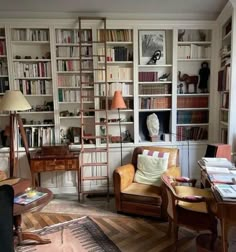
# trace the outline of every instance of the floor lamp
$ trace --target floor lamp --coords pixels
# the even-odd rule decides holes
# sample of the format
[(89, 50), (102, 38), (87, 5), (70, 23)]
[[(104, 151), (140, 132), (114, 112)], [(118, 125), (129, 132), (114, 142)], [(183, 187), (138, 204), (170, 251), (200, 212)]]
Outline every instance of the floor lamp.
[(6, 111), (10, 113), (10, 155), (9, 153), (10, 159), (9, 165), (10, 171), (10, 177), (17, 176), (16, 172), (15, 151), (15, 134), (16, 126), (18, 126), (26, 153), (28, 161), (29, 161), (30, 156), (29, 151), (28, 144), (25, 131), (23, 125), (22, 121), (17, 111), (23, 111), (31, 109), (31, 107), (27, 100), (25, 98), (21, 91), (17, 90), (10, 90), (5, 92), (5, 94), (2, 99), (0, 105), (0, 111)]
[(122, 94), (120, 90), (116, 91), (115, 90), (114, 95), (112, 101), (111, 109), (118, 109), (119, 121), (120, 136), (120, 140), (121, 156), (121, 167), (123, 163), (122, 162), (122, 141), (121, 126), (120, 109), (126, 109), (127, 107), (122, 96)]

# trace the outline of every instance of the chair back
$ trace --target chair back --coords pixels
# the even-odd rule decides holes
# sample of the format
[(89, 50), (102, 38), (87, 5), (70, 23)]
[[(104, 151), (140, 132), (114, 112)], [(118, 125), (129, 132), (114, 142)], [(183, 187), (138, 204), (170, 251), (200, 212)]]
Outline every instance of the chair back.
[(169, 216), (173, 219), (176, 217), (175, 211), (176, 207), (176, 198), (177, 196), (174, 188), (175, 182), (174, 180), (173, 180), (168, 176), (164, 174), (161, 177), (163, 184), (164, 187), (166, 191), (167, 199), (167, 212)]
[(168, 166), (168, 168), (175, 166), (179, 166), (179, 149), (177, 148), (159, 147), (155, 146), (145, 146), (141, 147), (136, 147), (133, 152), (132, 161), (132, 163), (134, 166), (136, 170), (137, 168), (138, 155), (143, 153), (143, 150), (157, 151), (160, 152), (169, 153)]
[(13, 229), (13, 205), (14, 191), (11, 185), (3, 185), (1, 186), (0, 187), (0, 237), (1, 251), (13, 252), (14, 250), (14, 243), (13, 234), (14, 236)]

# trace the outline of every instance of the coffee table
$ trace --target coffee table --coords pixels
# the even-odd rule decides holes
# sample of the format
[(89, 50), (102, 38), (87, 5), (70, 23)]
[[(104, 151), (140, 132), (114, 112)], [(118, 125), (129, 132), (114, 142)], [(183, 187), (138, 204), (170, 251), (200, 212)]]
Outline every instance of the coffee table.
[[(46, 193), (48, 194), (39, 199), (34, 201), (31, 203), (26, 205), (14, 204), (13, 214), (14, 216), (14, 221), (15, 231), (18, 239), (17, 244), (19, 245), (23, 244), (24, 239), (25, 240), (30, 240), (34, 242), (32, 243), (43, 244), (49, 243), (52, 242), (48, 239), (43, 239), (38, 235), (31, 232), (23, 232), (21, 227), (22, 221), (22, 214), (29, 212), (35, 212), (40, 210), (49, 203), (49, 202), (53, 197), (53, 193), (48, 189), (40, 187), (39, 187), (35, 189), (37, 190), (37, 191)], [(24, 193), (23, 191), (22, 193), (18, 193), (20, 194)]]

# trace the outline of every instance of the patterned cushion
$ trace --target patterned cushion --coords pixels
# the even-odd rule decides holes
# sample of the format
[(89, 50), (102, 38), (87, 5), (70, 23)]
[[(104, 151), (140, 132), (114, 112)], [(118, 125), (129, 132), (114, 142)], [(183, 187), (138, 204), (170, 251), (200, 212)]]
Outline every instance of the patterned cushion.
[(169, 157), (169, 153), (167, 152), (163, 152), (148, 150), (144, 149), (142, 154), (145, 155), (157, 157), (164, 158), (168, 159)]

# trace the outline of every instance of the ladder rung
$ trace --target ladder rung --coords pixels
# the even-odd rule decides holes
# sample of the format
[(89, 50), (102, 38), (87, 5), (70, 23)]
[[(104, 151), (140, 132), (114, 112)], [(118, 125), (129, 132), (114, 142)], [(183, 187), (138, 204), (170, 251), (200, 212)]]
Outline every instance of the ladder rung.
[(108, 176), (93, 176), (91, 177), (84, 177), (80, 179), (85, 180), (106, 180), (104, 179), (108, 180), (109, 179)]
[(109, 164), (106, 162), (102, 162), (104, 163), (100, 162), (101, 163), (97, 162), (98, 163), (93, 162), (91, 163), (84, 163), (80, 165), (81, 167), (94, 166), (106, 166)]
[(81, 149), (80, 152), (81, 154), (84, 153), (99, 152), (106, 152), (109, 150), (106, 148), (98, 148), (100, 149), (94, 148), (83, 148), (85, 149)]

